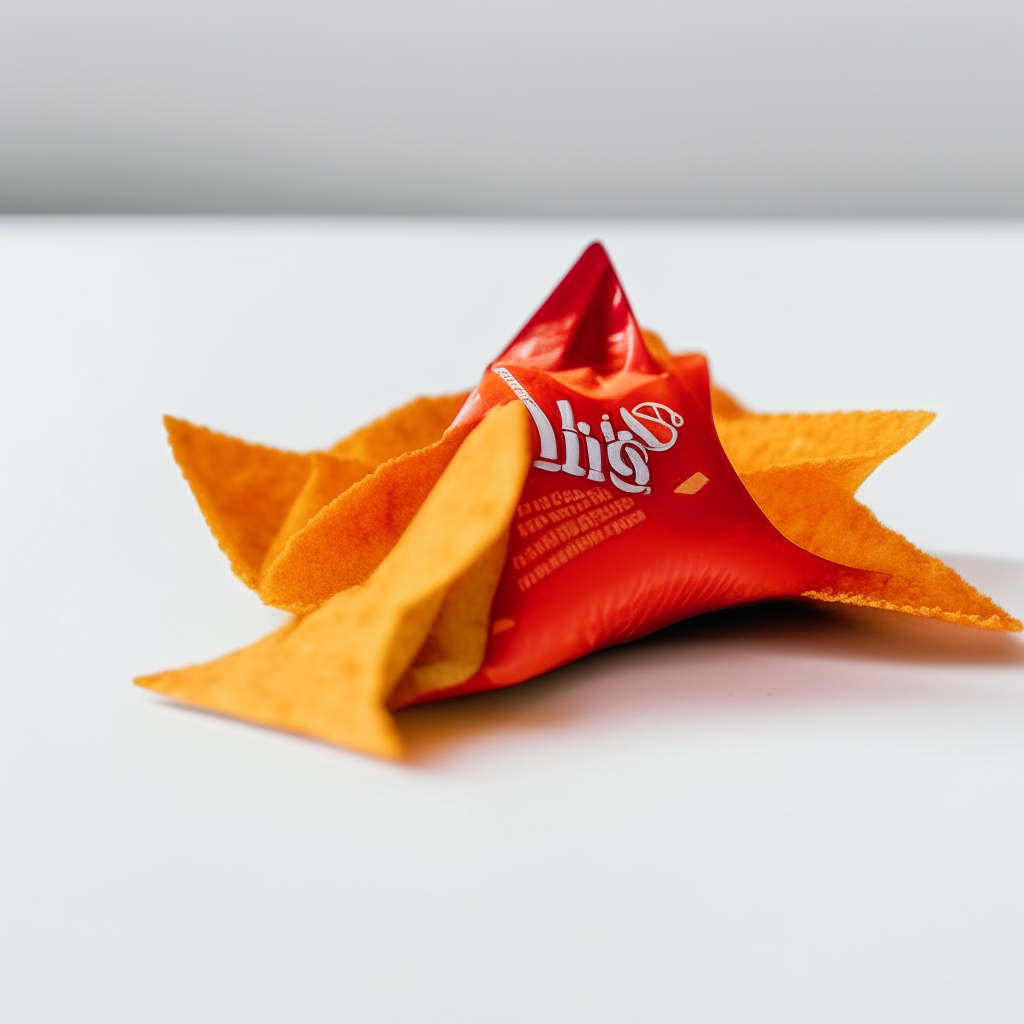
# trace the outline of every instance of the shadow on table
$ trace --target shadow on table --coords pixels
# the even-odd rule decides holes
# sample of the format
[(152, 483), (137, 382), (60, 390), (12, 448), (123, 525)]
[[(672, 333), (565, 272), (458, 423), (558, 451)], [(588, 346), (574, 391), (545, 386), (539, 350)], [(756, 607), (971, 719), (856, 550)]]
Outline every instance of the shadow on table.
[[(990, 691), (985, 679), (964, 680), (961, 669), (1024, 669), (1024, 645), (1018, 635), (992, 632), (882, 611), (799, 601), (778, 601), (724, 610), (678, 623), (644, 639), (595, 654), (543, 676), (508, 689), (413, 707), (397, 714), (413, 762), (428, 763), (449, 747), (494, 731), (546, 730), (581, 720), (633, 714), (668, 713), (690, 710), (846, 702), (982, 699)], [(932, 667), (936, 672), (912, 671)]]

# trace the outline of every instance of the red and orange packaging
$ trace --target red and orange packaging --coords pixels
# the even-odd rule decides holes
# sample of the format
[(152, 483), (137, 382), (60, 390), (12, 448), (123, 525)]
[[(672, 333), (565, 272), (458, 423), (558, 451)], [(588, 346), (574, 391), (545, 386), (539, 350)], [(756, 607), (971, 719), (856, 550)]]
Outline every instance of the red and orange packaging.
[(295, 613), (292, 622), (254, 645), (210, 663), (138, 679), (138, 684), (198, 705), (389, 757), (401, 756), (402, 741), (391, 712), (406, 705), (513, 685), (604, 647), (636, 639), (686, 617), (747, 602), (793, 597), (882, 608), (992, 630), (1020, 630), (1022, 626), (947, 567), (883, 526), (853, 495), (874, 468), (918, 434), (934, 417), (925, 411), (768, 415), (751, 413), (711, 383), (703, 355), (670, 355), (656, 335), (640, 329), (604, 248), (594, 243), (468, 394), (414, 400), (322, 452), (294, 453), (253, 445), (178, 420), (166, 419), (175, 456), (234, 572), (268, 603)]

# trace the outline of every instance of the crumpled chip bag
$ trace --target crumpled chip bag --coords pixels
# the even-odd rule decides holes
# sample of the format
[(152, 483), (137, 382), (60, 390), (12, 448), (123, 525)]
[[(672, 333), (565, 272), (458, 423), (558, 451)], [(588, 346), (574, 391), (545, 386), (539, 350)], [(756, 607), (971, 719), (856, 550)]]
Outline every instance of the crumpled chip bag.
[(605, 647), (636, 639), (684, 618), (748, 602), (793, 597), (887, 609), (992, 630), (1020, 630), (1022, 625), (944, 565), (884, 526), (853, 496), (872, 470), (931, 423), (933, 413), (915, 411), (769, 415), (752, 413), (711, 384), (703, 355), (671, 355), (656, 335), (639, 327), (604, 248), (594, 243), (469, 393), (414, 400), (321, 452), (297, 453), (253, 445), (168, 416), (166, 426), (175, 456), (217, 541), (239, 577), (266, 602), (296, 615), (287, 625), (249, 647), (206, 664), (140, 678), (138, 684), (195, 705), (388, 757), (401, 756), (402, 742), (391, 712), (411, 704), (510, 686)]

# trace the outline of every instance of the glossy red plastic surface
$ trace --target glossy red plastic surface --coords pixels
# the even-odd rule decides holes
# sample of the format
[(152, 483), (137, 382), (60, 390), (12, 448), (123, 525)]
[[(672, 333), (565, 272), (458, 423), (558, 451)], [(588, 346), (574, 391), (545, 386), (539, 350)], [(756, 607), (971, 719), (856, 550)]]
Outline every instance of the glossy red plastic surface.
[(846, 590), (862, 572), (828, 562), (790, 543), (771, 525), (744, 487), (723, 450), (713, 424), (707, 363), (700, 354), (677, 358), (671, 373), (651, 356), (606, 252), (594, 243), (519, 334), (487, 370), (455, 422), (475, 422), (495, 405), (522, 400), (534, 421), (534, 458), (512, 527), (507, 560), (492, 606), (492, 632), (482, 668), (466, 683), (425, 697), (429, 699), (512, 685), (607, 646), (635, 639), (683, 618), (737, 604), (816, 591)]

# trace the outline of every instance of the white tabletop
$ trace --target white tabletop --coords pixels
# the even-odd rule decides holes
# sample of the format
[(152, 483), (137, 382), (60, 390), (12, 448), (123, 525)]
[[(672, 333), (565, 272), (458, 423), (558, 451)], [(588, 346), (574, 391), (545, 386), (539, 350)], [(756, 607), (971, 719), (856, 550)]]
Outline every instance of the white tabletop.
[(1009, 1021), (1024, 1017), (1024, 646), (1019, 639), (880, 613), (785, 604), (721, 613), (586, 660), (510, 691), (421, 708), (399, 717), (413, 757), (402, 767), (184, 708), (132, 687), (131, 676), (209, 658), (257, 638), (280, 620), (231, 576), (168, 453), (159, 418), (165, 410), (254, 440), (298, 448), (320, 447), (409, 396), (468, 387), (593, 236), (606, 240), (641, 322), (661, 331), (672, 348), (706, 350), (719, 381), (757, 409), (920, 407), (940, 412), (936, 425), (878, 472), (861, 493), (883, 520), (952, 563), (1017, 616), (1024, 614), (1024, 413), (1024, 227), (827, 227), (417, 222), (204, 222), (0, 221), (3, 590), (0, 740), (0, 1020), (16, 1022), (427, 1021)]

